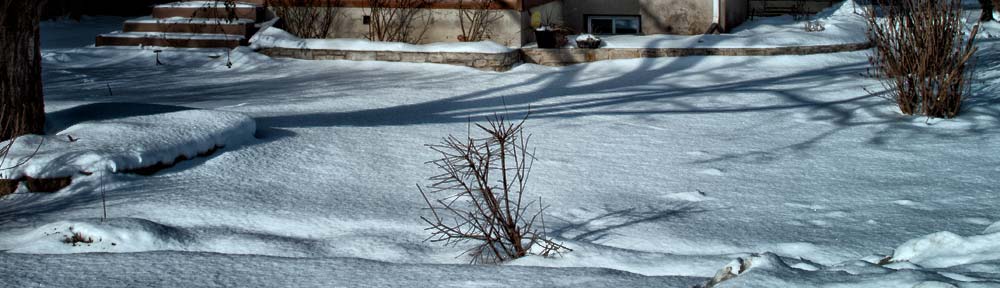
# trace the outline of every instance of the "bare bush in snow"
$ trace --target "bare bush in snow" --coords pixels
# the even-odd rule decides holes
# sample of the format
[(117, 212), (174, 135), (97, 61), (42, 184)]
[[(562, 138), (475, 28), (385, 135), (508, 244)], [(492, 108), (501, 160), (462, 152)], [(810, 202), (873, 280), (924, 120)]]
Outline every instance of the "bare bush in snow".
[(968, 31), (964, 23), (961, 0), (928, 1), (924, 0), (877, 0), (876, 4), (868, 7), (867, 16), (870, 40), (875, 47), (870, 62), (887, 89), (888, 96), (897, 103), (902, 113), (909, 115), (917, 114), (933, 117), (953, 118), (960, 112), (963, 101), (969, 94), (969, 87), (972, 82), (972, 57), (977, 49), (973, 42), (979, 29), (978, 24)]
[(303, 1), (299, 0), (268, 0), (268, 4), (277, 16), (283, 21), (285, 30), (294, 35), (301, 38), (326, 38), (330, 36), (336, 26), (340, 15), (341, 0), (322, 0), (309, 2), (309, 5), (298, 5)]
[(492, 27), (501, 17), (497, 9), (492, 9), (499, 4), (497, 0), (459, 0), (459, 8), (460, 27), (462, 31), (462, 35), (460, 35), (458, 40), (464, 42), (476, 42), (490, 39), (493, 35)]
[(530, 136), (523, 133), (524, 120), (512, 123), (501, 116), (490, 117), (487, 126), (476, 124), (476, 129), (488, 135), (483, 138), (474, 138), (470, 135), (463, 139), (449, 135), (439, 144), (427, 146), (440, 154), (441, 158), (430, 163), (444, 172), (429, 179), (433, 182), (426, 191), (419, 189), (431, 211), (432, 217), (421, 217), (430, 227), (426, 229), (432, 232), (429, 241), (451, 244), (474, 242), (479, 244), (466, 252), (474, 263), (500, 263), (532, 254), (547, 256), (569, 249), (545, 236), (544, 218), (543, 213), (545, 208), (541, 203), (528, 199), (525, 192), (534, 157), (528, 150)]
[(434, 21), (429, 9), (423, 9), (433, 4), (435, 0), (368, 0), (370, 22), (369, 23), (369, 32), (367, 38), (372, 41), (401, 42), (417, 44), (421, 42), (429, 27)]

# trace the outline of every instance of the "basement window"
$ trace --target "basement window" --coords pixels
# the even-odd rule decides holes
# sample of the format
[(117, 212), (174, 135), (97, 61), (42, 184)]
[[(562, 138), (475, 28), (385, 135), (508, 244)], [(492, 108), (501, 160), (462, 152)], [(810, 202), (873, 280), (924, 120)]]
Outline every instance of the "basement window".
[(587, 21), (588, 33), (595, 34), (639, 34), (641, 31), (640, 16), (587, 16)]

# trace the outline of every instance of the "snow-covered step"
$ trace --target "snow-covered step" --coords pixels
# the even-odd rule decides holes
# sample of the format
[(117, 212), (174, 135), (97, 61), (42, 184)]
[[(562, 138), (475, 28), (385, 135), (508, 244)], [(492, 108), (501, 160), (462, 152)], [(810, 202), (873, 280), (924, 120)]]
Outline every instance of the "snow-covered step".
[(160, 18), (145, 17), (141, 18), (128, 20), (123, 24), (123, 32), (153, 32), (186, 33), (224, 34), (248, 36), (255, 31), (254, 26), (254, 20), (248, 19), (239, 19), (231, 21), (226, 19), (216, 18), (184, 18), (180, 17), (166, 18)]
[(248, 19), (256, 21), (262, 18), (263, 9), (261, 5), (243, 2), (238, 2), (231, 11), (224, 6), (221, 1), (187, 1), (185, 2), (176, 2), (154, 6), (153, 13), (153, 18), (170, 18), (174, 17), (197, 18), (229, 18), (233, 17), (243, 19)]
[(234, 48), (245, 42), (246, 37), (241, 35), (190, 33), (139, 32), (125, 32), (119, 33), (102, 34), (98, 36), (95, 45), (98, 46), (136, 46), (140, 45), (149, 46), (177, 47), (194, 48), (215, 48), (219, 47)]

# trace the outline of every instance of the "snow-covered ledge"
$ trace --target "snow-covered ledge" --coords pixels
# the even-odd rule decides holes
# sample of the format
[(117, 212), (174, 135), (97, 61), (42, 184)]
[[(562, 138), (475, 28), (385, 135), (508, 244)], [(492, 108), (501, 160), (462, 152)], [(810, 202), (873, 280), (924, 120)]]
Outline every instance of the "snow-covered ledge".
[(589, 49), (554, 49), (522, 48), (523, 62), (549, 66), (562, 66), (608, 60), (667, 57), (702, 56), (766, 56), (789, 55), (804, 55), (855, 51), (868, 49), (873, 46), (868, 42), (822, 45), (775, 47), (756, 48), (750, 47), (728, 48), (703, 47), (667, 48), (611, 48)]
[(293, 58), (311, 60), (340, 60), (401, 62), (446, 64), (466, 66), (482, 70), (507, 71), (514, 65), (521, 62), (520, 51), (492, 42), (452, 43), (439, 43), (423, 45), (415, 45), (403, 43), (381, 42), (374, 42), (362, 39), (304, 39), (298, 38), (280, 29), (271, 27), (260, 32), (250, 40), (252, 48), (261, 53), (273, 57)]

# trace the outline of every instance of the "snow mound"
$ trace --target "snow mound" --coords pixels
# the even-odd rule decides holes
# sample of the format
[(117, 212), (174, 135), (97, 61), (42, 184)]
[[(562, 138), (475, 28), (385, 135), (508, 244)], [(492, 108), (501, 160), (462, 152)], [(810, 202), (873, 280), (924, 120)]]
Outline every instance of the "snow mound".
[[(18, 237), (12, 237), (11, 241), (15, 245), (3, 245), (16, 248), (7, 251), (14, 253), (41, 254), (57, 254), (107, 252), (134, 252), (172, 250), (179, 250), (188, 239), (187, 233), (179, 229), (163, 225), (143, 219), (129, 218), (111, 218), (102, 223), (100, 219), (89, 219), (73, 221), (63, 221), (47, 224)], [(83, 241), (74, 243), (70, 240), (74, 234), (79, 234)]]
[(114, 172), (152, 166), (158, 163), (171, 164), (180, 156), (192, 158), (201, 153), (223, 146), (236, 146), (252, 138), (257, 127), (252, 118), (238, 113), (207, 110), (186, 110), (146, 115), (128, 116), (132, 111), (140, 114), (143, 104), (95, 104), (50, 114), (48, 127), (59, 132), (46, 135), (29, 135), (17, 138), (10, 155), (2, 168), (10, 168), (15, 163), (27, 161), (24, 165), (4, 171), (4, 178), (15, 179), (25, 176), (36, 178), (70, 177), (82, 173), (91, 173), (105, 170)]
[(784, 258), (772, 253), (755, 255), (741, 261), (735, 261), (720, 271), (732, 274), (731, 276), (718, 275), (713, 279), (727, 279), (710, 287), (957, 287), (950, 283), (971, 282), (964, 275), (951, 273), (953, 279), (937, 272), (905, 269), (895, 270), (883, 268), (865, 261), (850, 261), (829, 267), (817, 267), (810, 263), (806, 269), (798, 268), (806, 265), (799, 263), (788, 265), (795, 260)]
[(999, 221), (997, 222), (996, 222), (987, 227), (982, 233), (985, 234), (1000, 233), (1000, 221)]
[(491, 41), (451, 43), (437, 43), (417, 45), (395, 42), (376, 42), (363, 39), (302, 39), (278, 28), (270, 27), (260, 32), (250, 39), (252, 49), (271, 48), (317, 49), (359, 51), (386, 51), (409, 52), (442, 52), (465, 53), (505, 53), (514, 51), (510, 48)]
[(964, 237), (950, 232), (945, 231), (935, 233), (907, 241), (896, 249), (892, 259), (896, 261), (907, 261), (928, 268), (943, 268), (987, 261), (1000, 260), (1000, 233), (996, 233)]

